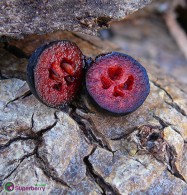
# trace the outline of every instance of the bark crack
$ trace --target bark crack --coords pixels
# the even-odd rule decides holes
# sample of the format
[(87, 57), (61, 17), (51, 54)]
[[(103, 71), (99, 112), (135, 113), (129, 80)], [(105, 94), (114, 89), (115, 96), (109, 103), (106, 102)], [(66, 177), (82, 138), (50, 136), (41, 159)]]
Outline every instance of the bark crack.
[[(94, 144), (98, 145), (103, 148), (111, 152), (113, 152), (105, 137), (98, 131), (93, 122), (84, 111), (81, 110), (77, 108), (72, 108), (70, 115), (77, 123), (82, 131), (89, 142), (90, 144)], [(79, 113), (81, 113), (82, 111), (82, 114)], [(79, 112), (77, 111), (79, 110)]]
[(158, 122), (159, 120), (159, 122), (163, 129), (167, 127), (172, 127), (173, 130), (180, 135), (183, 139), (184, 140), (183, 136), (180, 131), (176, 129), (173, 125), (174, 124), (169, 123), (165, 121), (161, 118), (158, 116), (154, 114), (153, 116)]
[(176, 154), (174, 153), (176, 153), (172, 147), (168, 145), (168, 154), (170, 158), (169, 159), (169, 164), (170, 168), (168, 168), (168, 171), (173, 175), (178, 178), (182, 180), (186, 183), (187, 183), (185, 179), (177, 168), (175, 164), (176, 160), (176, 156), (175, 158)]
[(162, 85), (160, 85), (154, 81), (150, 80), (153, 84), (154, 85), (158, 88), (164, 91), (169, 98), (169, 100), (170, 98), (173, 103), (173, 99), (171, 95), (167, 92), (167, 90), (162, 87), (160, 86)]
[(137, 137), (139, 141), (137, 143), (140, 150), (144, 150), (148, 152), (157, 160), (167, 166), (167, 170), (173, 175), (178, 178), (186, 182), (184, 178), (180, 172), (177, 168), (176, 164), (177, 160), (177, 154), (174, 148), (170, 145), (167, 142), (164, 138), (163, 129), (161, 129), (161, 130), (156, 127), (150, 126), (146, 125), (148, 126), (144, 126), (140, 127)]
[(89, 157), (93, 154), (97, 147), (93, 148), (93, 149), (89, 155), (85, 156), (83, 160), (86, 167), (86, 170), (87, 176), (93, 178), (94, 180), (97, 184), (102, 190), (103, 191), (103, 195), (120, 195), (119, 191), (114, 187), (110, 184), (104, 180), (105, 179), (94, 170), (93, 166), (89, 160)]
[(10, 146), (12, 143), (20, 141), (31, 140), (36, 140), (39, 138), (33, 137), (24, 137), (18, 136), (20, 137), (16, 137), (8, 141), (6, 144), (0, 145), (0, 150), (2, 150)]
[(45, 133), (50, 130), (54, 127), (55, 127), (58, 121), (56, 121), (51, 125), (49, 125), (49, 126), (45, 128), (40, 130), (40, 131), (36, 133), (32, 131), (33, 135), (27, 136), (25, 137), (19, 136), (9, 140), (6, 144), (4, 144), (0, 145), (0, 150), (2, 150), (10, 146), (12, 143), (20, 141), (31, 140), (35, 140), (39, 142), (40, 142), (43, 135)]
[(65, 181), (58, 177), (58, 175), (55, 170), (54, 168), (50, 167), (50, 164), (48, 164), (47, 160), (45, 160), (40, 156), (38, 152), (38, 148), (37, 147), (36, 154), (36, 158), (38, 162), (40, 167), (45, 175), (49, 178), (50, 178), (57, 183), (58, 183), (68, 188), (71, 188)]
[(95, 44), (92, 42), (83, 38), (83, 37), (77, 34), (72, 32), (72, 35), (80, 39), (85, 42), (90, 44), (91, 45), (96, 48), (103, 49), (103, 47), (100, 47), (96, 44)]
[[(19, 159), (20, 162), (11, 173), (7, 176), (4, 178), (6, 179), (11, 176), (13, 172), (15, 172), (21, 163), (24, 159), (29, 157), (33, 155), (35, 155), (35, 156), (39, 163), (40, 167), (43, 171), (45, 175), (49, 178), (50, 178), (56, 182), (61, 184), (65, 186), (66, 187), (70, 188), (68, 184), (61, 179), (57, 177), (57, 174), (55, 170), (51, 168), (48, 167), (51, 166), (46, 163), (47, 161), (43, 159), (43, 158), (39, 156), (38, 152), (38, 148), (42, 143), (43, 140), (42, 139), (43, 134), (50, 130), (54, 127), (55, 127), (58, 121), (57, 119), (54, 123), (36, 133), (32, 132), (34, 133), (34, 136), (32, 137), (17, 137), (11, 140), (7, 143), (5, 145), (1, 145), (0, 148), (1, 149), (3, 149), (10, 146), (13, 142), (16, 142), (22, 140), (34, 140), (38, 141), (35, 144), (36, 146), (33, 152), (28, 154)], [(32, 116), (32, 124), (34, 124), (34, 121)]]
[(143, 166), (143, 167), (147, 169), (147, 166), (144, 164), (139, 160), (135, 158), (130, 157), (130, 159), (131, 159), (137, 162)]
[[(33, 132), (35, 135), (35, 139), (37, 139), (38, 140), (37, 147), (35, 154), (35, 156), (40, 167), (45, 175), (49, 178), (50, 178), (57, 183), (58, 183), (66, 187), (70, 188), (70, 186), (64, 181), (58, 177), (56, 171), (52, 168), (50, 166), (47, 162), (47, 160), (45, 160), (39, 155), (38, 151), (38, 147), (42, 144), (43, 140), (42, 138), (44, 133), (48, 132), (49, 131), (56, 126), (59, 120), (55, 111), (54, 116), (54, 117), (56, 121), (54, 123), (43, 129), (42, 129), (38, 132), (37, 133)], [(31, 118), (31, 131), (34, 125), (34, 113)]]
[(117, 141), (120, 140), (125, 139), (135, 130), (139, 127), (135, 126), (131, 128), (127, 128), (126, 131), (129, 132), (118, 137), (110, 139), (113, 141)]
[[(32, 131), (35, 135), (35, 137), (34, 135), (35, 139), (38, 139), (42, 137), (44, 133), (45, 133), (49, 131), (57, 125), (58, 121), (57, 120), (52, 124), (50, 125), (45, 128), (44, 128), (37, 132), (36, 133)], [(33, 119), (33, 124), (31, 125), (34, 125), (34, 121)]]
[(187, 116), (184, 110), (180, 107), (179, 106), (179, 105), (174, 102), (170, 103), (166, 101), (164, 102), (169, 105), (173, 108), (178, 112), (184, 116), (187, 117)]
[(171, 124), (165, 121), (161, 118), (158, 116), (154, 114), (153, 113), (153, 118), (154, 118), (159, 122), (163, 129), (169, 126), (171, 126)]
[(13, 45), (11, 45), (7, 42), (5, 42), (4, 45), (4, 49), (18, 58), (24, 58), (28, 59), (29, 57), (24, 51), (17, 47)]
[(4, 179), (0, 181), (1, 184), (4, 180), (5, 180), (9, 178), (18, 168), (24, 160), (36, 154), (37, 148), (39, 146), (36, 146), (34, 150), (33, 151), (33, 152), (27, 154), (22, 157), (18, 160), (19, 164), (6, 176), (3, 178)]
[(23, 94), (11, 100), (6, 103), (5, 108), (11, 103), (17, 100), (22, 98), (23, 99), (31, 95), (32, 95), (31, 91), (29, 90), (27, 91)]
[(167, 90), (162, 87), (157, 83), (155, 81), (151, 81), (153, 84), (154, 85), (160, 89), (164, 91), (171, 101), (171, 103), (166, 101), (164, 102), (169, 105), (173, 108), (178, 112), (184, 116), (187, 117), (187, 115), (185, 111), (174, 101), (172, 96), (171, 96)]

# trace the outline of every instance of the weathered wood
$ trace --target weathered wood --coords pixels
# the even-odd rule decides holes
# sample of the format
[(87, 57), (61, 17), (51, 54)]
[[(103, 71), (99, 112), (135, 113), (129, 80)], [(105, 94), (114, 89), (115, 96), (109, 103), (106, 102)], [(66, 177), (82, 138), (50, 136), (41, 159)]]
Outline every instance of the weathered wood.
[[(90, 34), (96, 34), (98, 29), (102, 27), (107, 27), (111, 21), (125, 18), (129, 14), (137, 10), (142, 8), (151, 2), (151, 0), (135, 0), (131, 1), (127, 0), (59, 0), (55, 1), (51, 0), (43, 0), (39, 1), (29, 0), (24, 1), (20, 0), (16, 0), (12, 1), (2, 0), (0, 3), (0, 36), (4, 35), (14, 37), (21, 37), (27, 34), (41, 34), (61, 29), (62, 30), (76, 31), (85, 33)], [(5, 40), (5, 37), (2, 38)]]
[(178, 1), (175, 1), (173, 2), (171, 7), (167, 14), (166, 13), (165, 20), (169, 30), (176, 42), (180, 49), (183, 53), (186, 59), (187, 59), (187, 47), (185, 47), (187, 44), (187, 38), (186, 34), (184, 30), (177, 20), (178, 15), (177, 15), (176, 11), (177, 7), (179, 7), (180, 6), (185, 8), (186, 4), (187, 5), (186, 1), (182, 0)]
[[(72, 194), (76, 193), (81, 194), (140, 194), (182, 194), (187, 194), (187, 185), (185, 181), (187, 180), (187, 155), (186, 151), (187, 145), (187, 88), (179, 83), (174, 79), (164, 74), (160, 68), (151, 62), (141, 58), (141, 63), (147, 68), (150, 80), (151, 90), (150, 94), (142, 106), (136, 111), (130, 115), (118, 117), (113, 117), (105, 114), (100, 111), (92, 104), (84, 91), (81, 94), (68, 108), (66, 114), (62, 111), (49, 108), (42, 104), (30, 93), (26, 82), (18, 79), (10, 79), (0, 80), (0, 167), (0, 176), (3, 183), (10, 181), (28, 186), (33, 185), (38, 182), (47, 184), (45, 192), (55, 194)], [(16, 48), (23, 53), (22, 59), (28, 60), (23, 56), (29, 56), (36, 47), (47, 41), (56, 39), (69, 39), (77, 43), (83, 52), (88, 56), (94, 57), (100, 53), (115, 50), (120, 50), (105, 42), (99, 40), (85, 37), (78, 34), (64, 32), (64, 33), (59, 32), (51, 35), (27, 37), (27, 39), (20, 41), (14, 41), (9, 43), (15, 49), (12, 53), (6, 50), (7, 54), (11, 57), (15, 52)], [(21, 71), (25, 72), (25, 68)]]

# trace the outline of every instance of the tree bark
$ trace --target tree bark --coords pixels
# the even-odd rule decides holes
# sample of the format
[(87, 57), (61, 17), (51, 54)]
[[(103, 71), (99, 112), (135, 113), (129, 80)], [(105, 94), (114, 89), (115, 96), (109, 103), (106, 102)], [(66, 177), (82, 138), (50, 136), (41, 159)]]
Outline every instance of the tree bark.
[[(98, 30), (103, 27), (107, 27), (111, 21), (117, 20), (125, 18), (128, 14), (132, 13), (137, 10), (142, 8), (147, 5), (152, 1), (150, 0), (135, 0), (131, 1), (127, 0), (59, 0), (55, 1), (51, 0), (45, 0), (37, 1), (29, 0), (23, 1), (19, 0), (9, 1), (2, 0), (0, 3), (0, 36), (4, 35), (10, 37), (15, 37), (20, 38), (25, 35), (32, 34), (42, 34), (50, 32), (61, 29), (62, 30), (76, 31), (85, 33), (90, 34), (96, 34)], [(2, 40), (6, 40), (6, 37), (2, 37)]]
[[(187, 194), (187, 152), (187, 88), (172, 78), (163, 73), (157, 65), (145, 59), (138, 59), (146, 68), (150, 79), (151, 91), (143, 105), (136, 111), (126, 116), (114, 117), (101, 112), (90, 101), (84, 89), (80, 95), (65, 111), (49, 108), (39, 102), (30, 92), (25, 80), (24, 75), (28, 58), (37, 47), (45, 42), (56, 39), (69, 39), (78, 45), (84, 54), (93, 58), (99, 54), (115, 50), (124, 52), (108, 42), (80, 34), (67, 32), (57, 32), (52, 34), (40, 36), (32, 35), (21, 41), (12, 41), (5, 47), (1, 47), (1, 51), (7, 54), (1, 63), (6, 63), (6, 67), (1, 64), (1, 78), (9, 77), (0, 81), (0, 162), (0, 176), (3, 183), (10, 181), (16, 185), (29, 186), (36, 184), (45, 184), (45, 194), (104, 194)], [(16, 68), (22, 60), (26, 66)], [(12, 72), (7, 68), (7, 64), (12, 65)], [(22, 80), (13, 77), (18, 77), (21, 75)], [(14, 64), (11, 63), (14, 58)]]

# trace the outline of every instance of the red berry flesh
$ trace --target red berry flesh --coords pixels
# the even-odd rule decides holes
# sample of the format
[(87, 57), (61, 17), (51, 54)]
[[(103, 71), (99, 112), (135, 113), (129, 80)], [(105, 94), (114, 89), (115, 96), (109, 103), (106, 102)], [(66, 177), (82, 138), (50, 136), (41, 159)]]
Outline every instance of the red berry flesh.
[(67, 41), (56, 41), (51, 43), (50, 43), (39, 48), (34, 52), (29, 61), (27, 68), (27, 79), (31, 90), (36, 97), (45, 104), (49, 106), (58, 108), (63, 106), (68, 103), (74, 98), (81, 86), (82, 80), (84, 61), (84, 57), (82, 53), (78, 47), (74, 43)]
[(86, 87), (89, 94), (96, 103), (103, 109), (116, 114), (127, 114), (132, 112), (142, 105), (148, 95), (150, 91), (149, 79), (147, 73), (145, 69), (141, 64), (131, 57), (125, 54), (120, 53), (116, 52), (111, 53), (99, 56), (93, 64), (89, 68), (86, 74)]

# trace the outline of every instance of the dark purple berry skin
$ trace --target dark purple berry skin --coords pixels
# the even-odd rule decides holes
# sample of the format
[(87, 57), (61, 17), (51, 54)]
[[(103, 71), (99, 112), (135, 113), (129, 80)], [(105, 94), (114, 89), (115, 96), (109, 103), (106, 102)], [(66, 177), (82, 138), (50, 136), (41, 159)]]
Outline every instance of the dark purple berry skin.
[(111, 113), (119, 115), (125, 115), (134, 111), (141, 106), (147, 97), (150, 91), (150, 87), (149, 80), (147, 73), (144, 67), (137, 61), (130, 56), (122, 53), (116, 52), (112, 52), (110, 53), (104, 54), (97, 57), (95, 61), (88, 69), (86, 75), (86, 88), (89, 94), (96, 104), (101, 108)]
[(27, 76), (27, 82), (32, 93), (37, 99), (41, 101), (40, 98), (39, 98), (35, 88), (34, 75), (34, 68), (36, 67), (38, 58), (42, 52), (44, 50), (48, 47), (54, 43), (50, 42), (52, 43), (43, 45), (35, 50), (31, 56), (28, 63), (27, 68), (26, 74)]
[(82, 85), (82, 79), (84, 63), (85, 58), (80, 50), (75, 43), (68, 41), (64, 40), (62, 41), (55, 41), (44, 45), (38, 48), (32, 55), (29, 60), (27, 67), (27, 81), (29, 85), (31, 91), (40, 101), (48, 106), (57, 108), (61, 108), (68, 103), (73, 100), (73, 99), (81, 87)]

